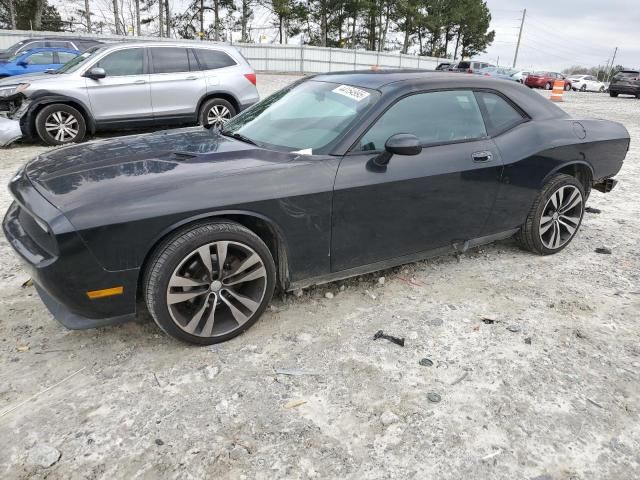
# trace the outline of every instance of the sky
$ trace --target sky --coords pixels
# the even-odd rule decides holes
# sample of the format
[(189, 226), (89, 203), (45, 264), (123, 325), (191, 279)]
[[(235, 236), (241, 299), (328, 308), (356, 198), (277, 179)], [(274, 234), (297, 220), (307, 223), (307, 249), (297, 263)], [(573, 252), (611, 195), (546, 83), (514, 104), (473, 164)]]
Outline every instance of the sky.
[(640, 66), (640, 0), (486, 0), (492, 15), (491, 28), (496, 31), (495, 41), (479, 59), (484, 59), (507, 66), (512, 66), (523, 9), (527, 10), (516, 67), (524, 69), (546, 69), (559, 70), (574, 65), (590, 66), (605, 65), (618, 47), (615, 63), (631, 68)]

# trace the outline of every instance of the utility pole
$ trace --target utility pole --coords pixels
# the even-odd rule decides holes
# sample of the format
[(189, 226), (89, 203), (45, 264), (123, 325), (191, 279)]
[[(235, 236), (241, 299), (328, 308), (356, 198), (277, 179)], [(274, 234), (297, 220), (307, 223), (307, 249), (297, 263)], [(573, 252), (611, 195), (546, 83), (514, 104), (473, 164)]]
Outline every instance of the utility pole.
[(605, 81), (609, 81), (609, 79), (615, 67), (615, 58), (617, 54), (618, 47), (615, 47), (614, 53), (612, 59), (609, 71), (607, 73), (607, 80)]
[(520, 45), (522, 33), (524, 25), (526, 14), (526, 7), (523, 11), (520, 28), (514, 57), (512, 69), (516, 67), (517, 59)]

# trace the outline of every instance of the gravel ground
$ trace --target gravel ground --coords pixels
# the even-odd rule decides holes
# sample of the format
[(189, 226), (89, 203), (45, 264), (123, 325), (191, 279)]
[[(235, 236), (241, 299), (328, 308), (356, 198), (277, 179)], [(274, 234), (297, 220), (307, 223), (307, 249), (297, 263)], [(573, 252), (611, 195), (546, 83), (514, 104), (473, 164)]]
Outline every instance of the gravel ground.
[[(552, 257), (531, 256), (508, 241), (473, 250), (460, 258), (444, 257), (305, 291), (302, 297), (291, 295), (276, 300), (260, 322), (238, 339), (210, 348), (187, 347), (164, 336), (148, 318), (123, 326), (80, 332), (68, 331), (51, 319), (32, 287), (20, 287), (27, 278), (4, 238), (0, 242), (1, 286), (0, 317), (0, 478), (96, 479), (101, 478), (258, 478), (389, 478), (587, 480), (640, 478), (640, 256), (640, 148), (633, 141), (617, 188), (609, 194), (594, 193), (588, 203), (603, 213), (586, 215), (580, 234), (567, 249)], [(575, 116), (596, 116), (624, 122), (634, 139), (640, 137), (640, 100), (569, 92), (562, 107)], [(0, 182), (5, 185), (20, 165), (45, 148), (20, 145), (0, 152)], [(297, 77), (260, 75), (262, 94)], [(372, 337), (378, 329), (407, 338), (405, 348)], [(5, 188), (0, 193), (2, 211), (11, 203)], [(598, 255), (593, 249), (606, 244), (613, 255)], [(418, 364), (423, 357), (432, 360), (432, 367)]]

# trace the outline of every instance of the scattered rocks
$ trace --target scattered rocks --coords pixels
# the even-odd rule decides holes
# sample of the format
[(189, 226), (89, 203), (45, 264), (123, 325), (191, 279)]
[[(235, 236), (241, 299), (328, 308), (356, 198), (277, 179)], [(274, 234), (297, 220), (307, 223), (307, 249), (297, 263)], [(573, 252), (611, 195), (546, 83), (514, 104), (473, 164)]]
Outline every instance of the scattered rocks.
[(599, 214), (603, 212), (599, 209), (591, 207), (586, 207), (584, 211), (588, 213)]
[(164, 445), (164, 441), (158, 438), (156, 439), (155, 440), (155, 444), (159, 446), (160, 446)]
[(597, 247), (595, 250), (596, 253), (603, 254), (611, 255), (612, 254), (612, 250), (610, 248), (606, 247), (602, 246), (604, 247)]
[(437, 327), (442, 326), (443, 324), (443, 320), (439, 318), (435, 319), (431, 319), (429, 322), (430, 326)]
[(423, 358), (419, 361), (419, 365), (427, 367), (429, 367), (433, 366), (433, 361), (428, 358)]
[(532, 343), (532, 339), (531, 337), (527, 337), (524, 339), (524, 343), (528, 345), (531, 345)]
[(521, 331), (521, 327), (518, 325), (510, 325), (506, 327), (507, 330), (514, 333), (517, 333)]
[(427, 398), (430, 402), (435, 403), (439, 403), (441, 400), (441, 396), (437, 393), (433, 392), (429, 392), (427, 395)]
[(234, 447), (230, 450), (229, 455), (230, 459), (235, 460), (240, 460), (248, 456), (250, 453), (248, 449), (241, 445), (237, 444), (233, 446)]
[(381, 415), (380, 420), (383, 425), (386, 426), (397, 423), (400, 419), (397, 415), (392, 412), (388, 410)]
[(379, 286), (383, 286), (384, 285), (386, 280), (385, 277), (379, 277), (378, 280), (378, 284)]
[(332, 299), (334, 298), (334, 294), (331, 292), (326, 292), (324, 296), (327, 299)]
[(293, 292), (296, 297), (302, 297), (304, 293), (302, 289), (298, 289)]
[(585, 333), (578, 329), (574, 331), (576, 337), (582, 339), (586, 339), (587, 337)]
[(32, 448), (30, 449), (27, 458), (27, 464), (38, 467), (44, 468), (48, 468), (55, 464), (61, 458), (61, 452), (52, 446), (44, 444), (37, 444)]
[(377, 296), (376, 295), (372, 293), (365, 289), (364, 294), (368, 296), (373, 300), (376, 300), (377, 298)]
[(496, 320), (487, 317), (483, 317), (485, 318), (482, 318), (482, 322), (486, 324), (492, 324), (496, 323)]

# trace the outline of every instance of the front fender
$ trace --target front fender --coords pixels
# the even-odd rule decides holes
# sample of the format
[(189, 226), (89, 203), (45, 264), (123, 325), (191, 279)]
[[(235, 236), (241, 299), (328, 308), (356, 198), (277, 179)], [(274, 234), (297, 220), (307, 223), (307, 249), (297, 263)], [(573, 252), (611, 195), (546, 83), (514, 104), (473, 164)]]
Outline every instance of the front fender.
[(35, 118), (39, 110), (43, 107), (47, 105), (58, 103), (68, 104), (79, 110), (84, 116), (87, 126), (87, 131), (94, 135), (96, 128), (95, 120), (92, 115), (89, 106), (83, 102), (75, 98), (59, 94), (55, 94), (45, 91), (37, 91), (27, 97), (25, 101), (28, 105), (26, 110), (20, 118), (20, 125), (23, 133), (27, 138), (35, 138)]

